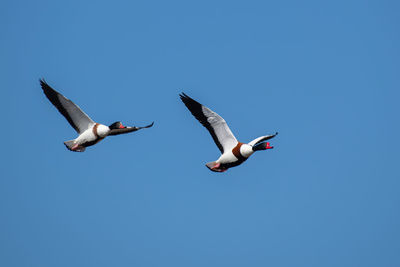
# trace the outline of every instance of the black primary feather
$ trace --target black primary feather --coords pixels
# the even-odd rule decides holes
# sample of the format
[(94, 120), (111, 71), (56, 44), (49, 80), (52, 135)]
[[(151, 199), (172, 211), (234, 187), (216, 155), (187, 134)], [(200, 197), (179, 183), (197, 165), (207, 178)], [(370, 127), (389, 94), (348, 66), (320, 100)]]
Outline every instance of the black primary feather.
[(182, 101), (186, 106), (192, 114), (210, 133), (215, 143), (223, 155), (224, 151), (224, 150), (215, 133), (213, 128), (209, 122), (208, 123), (207, 118), (204, 114), (202, 110), (202, 104), (199, 103), (188, 96), (185, 93), (181, 92), (183, 93), (179, 95)]
[[(59, 93), (49, 86), (43, 78), (41, 79), (40, 80), (40, 84), (46, 96), (50, 101), (58, 110), (67, 120), (74, 129), (78, 132), (79, 132), (79, 128), (74, 123), (72, 119), (66, 110), (65, 110), (58, 97)], [(68, 101), (72, 101), (68, 99)]]

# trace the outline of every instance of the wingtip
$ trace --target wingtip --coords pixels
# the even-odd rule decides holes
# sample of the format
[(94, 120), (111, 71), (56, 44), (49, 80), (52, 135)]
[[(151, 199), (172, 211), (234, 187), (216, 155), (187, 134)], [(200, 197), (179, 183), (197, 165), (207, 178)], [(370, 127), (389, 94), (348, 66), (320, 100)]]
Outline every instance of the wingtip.
[(179, 95), (181, 99), (188, 98), (188, 96), (183, 92), (182, 91)]
[(50, 85), (46, 82), (46, 81), (43, 77), (39, 79), (40, 84), (41, 88), (45, 91), (49, 91), (47, 90), (52, 89)]
[(154, 120), (151, 124), (141, 127), (138, 128), (140, 129), (145, 128), (149, 128), (153, 126), (154, 124)]
[(185, 104), (191, 102), (196, 102), (196, 101), (183, 92), (180, 94), (180, 98)]
[(43, 77), (41, 78), (39, 78), (40, 85), (43, 87), (45, 85), (47, 85), (47, 83)]

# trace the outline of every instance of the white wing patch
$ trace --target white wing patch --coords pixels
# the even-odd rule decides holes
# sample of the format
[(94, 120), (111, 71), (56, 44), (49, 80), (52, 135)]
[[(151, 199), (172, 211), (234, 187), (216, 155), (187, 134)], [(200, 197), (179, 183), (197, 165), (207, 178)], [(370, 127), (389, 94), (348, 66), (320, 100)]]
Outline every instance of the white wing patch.
[(70, 100), (61, 94), (59, 92), (57, 96), (61, 104), (68, 114), (76, 127), (79, 131), (77, 132), (80, 134), (84, 132), (86, 130), (92, 127), (95, 123), (94, 121), (75, 104)]
[(207, 117), (208, 122), (214, 130), (215, 134), (217, 137), (220, 143), (224, 149), (224, 151), (227, 151), (233, 149), (238, 143), (237, 139), (235, 137), (224, 119), (216, 113), (204, 106), (202, 106), (202, 110), (203, 114)]

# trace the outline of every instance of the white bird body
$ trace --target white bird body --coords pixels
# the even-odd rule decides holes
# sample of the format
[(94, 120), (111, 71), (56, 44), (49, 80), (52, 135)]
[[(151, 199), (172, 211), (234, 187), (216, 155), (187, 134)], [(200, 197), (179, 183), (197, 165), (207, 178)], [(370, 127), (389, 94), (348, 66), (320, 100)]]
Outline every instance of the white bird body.
[[(229, 150), (228, 150), (221, 155), (215, 162), (218, 163), (223, 164), (227, 164), (231, 163), (240, 159), (235, 156), (232, 150), (233, 148)], [(254, 153), (254, 152), (251, 145), (246, 144), (242, 144), (239, 149), (240, 149), (240, 153), (243, 157), (248, 158)]]
[(100, 141), (106, 137), (109, 133), (111, 131), (109, 127), (105, 125), (101, 124), (95, 124), (94, 126), (86, 130), (82, 133), (75, 139), (74, 138), (74, 143), (77, 144), (81, 145), (85, 143), (97, 141)]
[(216, 163), (225, 164), (236, 161), (237, 160), (238, 160), (234, 155), (232, 151), (230, 151), (232, 150), (228, 151), (224, 153), (215, 161)]

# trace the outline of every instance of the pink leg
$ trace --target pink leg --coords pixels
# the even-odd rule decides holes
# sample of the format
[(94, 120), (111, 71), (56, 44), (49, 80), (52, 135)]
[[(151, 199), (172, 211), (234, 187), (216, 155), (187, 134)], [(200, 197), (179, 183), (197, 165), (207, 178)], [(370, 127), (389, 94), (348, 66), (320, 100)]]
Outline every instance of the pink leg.
[(215, 164), (212, 168), (212, 169), (216, 169), (220, 167), (220, 163)]
[(70, 149), (74, 151), (78, 149), (79, 145), (77, 144), (76, 144)]

